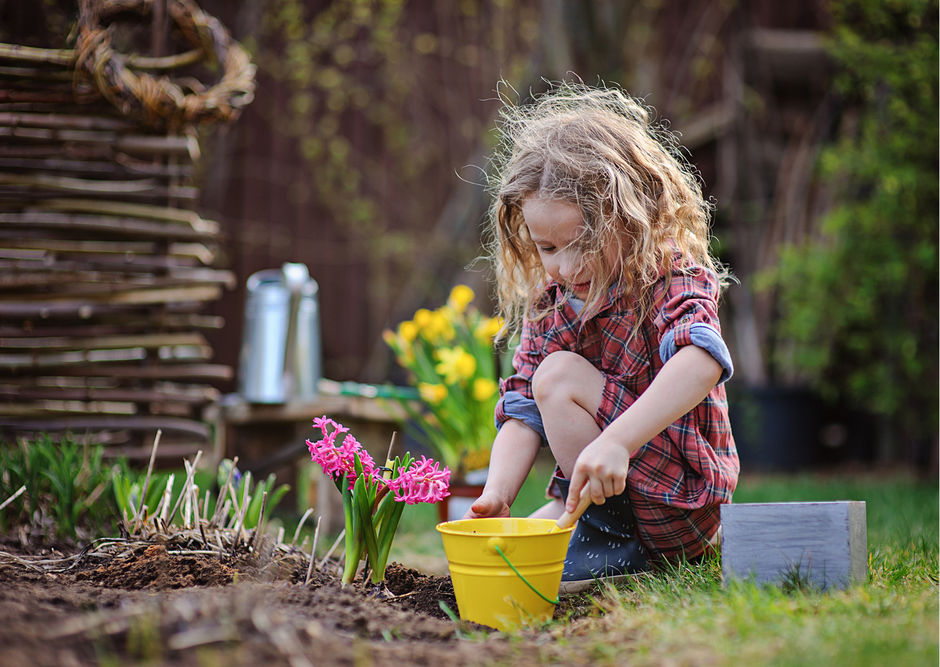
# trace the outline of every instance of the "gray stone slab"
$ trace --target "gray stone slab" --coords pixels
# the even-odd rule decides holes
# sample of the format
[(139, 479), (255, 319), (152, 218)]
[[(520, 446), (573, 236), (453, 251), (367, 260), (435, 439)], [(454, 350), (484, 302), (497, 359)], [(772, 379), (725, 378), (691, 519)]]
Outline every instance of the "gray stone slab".
[(721, 506), (722, 539), (721, 546), (723, 582), (733, 578), (753, 581), (758, 584), (804, 581), (824, 589), (834, 586), (840, 588), (867, 581), (868, 577), (866, 506), (863, 501), (840, 501), (836, 502), (814, 502), (727, 504)]

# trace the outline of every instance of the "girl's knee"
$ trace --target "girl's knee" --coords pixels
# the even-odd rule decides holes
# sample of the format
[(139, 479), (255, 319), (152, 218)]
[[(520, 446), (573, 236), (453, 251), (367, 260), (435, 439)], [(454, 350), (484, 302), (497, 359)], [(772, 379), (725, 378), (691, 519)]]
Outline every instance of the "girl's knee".
[(566, 384), (566, 374), (565, 369), (573, 364), (572, 357), (578, 357), (575, 353), (564, 351), (557, 351), (550, 354), (539, 364), (532, 377), (532, 387), (533, 395), (537, 403), (550, 399), (554, 395)]
[(545, 404), (558, 399), (571, 400), (593, 383), (603, 384), (603, 375), (580, 355), (567, 351), (557, 351), (548, 355), (537, 368), (532, 379), (532, 391), (537, 404)]

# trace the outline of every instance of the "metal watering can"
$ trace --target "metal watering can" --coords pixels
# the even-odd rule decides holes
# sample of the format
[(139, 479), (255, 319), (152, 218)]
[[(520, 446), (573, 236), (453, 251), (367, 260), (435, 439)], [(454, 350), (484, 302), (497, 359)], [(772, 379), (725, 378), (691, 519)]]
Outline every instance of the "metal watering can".
[(318, 295), (318, 285), (310, 276), (306, 265), (299, 263), (284, 263), (282, 268), (259, 271), (248, 278), (243, 339), (240, 357), (239, 392), (246, 401), (252, 403), (283, 403), (293, 399), (309, 399), (317, 395), (317, 383), (322, 375), (322, 360)]

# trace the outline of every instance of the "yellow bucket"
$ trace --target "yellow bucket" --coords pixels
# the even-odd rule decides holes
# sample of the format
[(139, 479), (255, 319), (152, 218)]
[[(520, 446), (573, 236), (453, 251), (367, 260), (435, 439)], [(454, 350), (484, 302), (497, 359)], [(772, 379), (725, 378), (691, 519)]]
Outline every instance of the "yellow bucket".
[(572, 528), (549, 534), (556, 522), (545, 519), (507, 518), (491, 518), (454, 521), (438, 524), (436, 528), (441, 534), (454, 588), (460, 618), (503, 630), (534, 622), (550, 620), (553, 614)]

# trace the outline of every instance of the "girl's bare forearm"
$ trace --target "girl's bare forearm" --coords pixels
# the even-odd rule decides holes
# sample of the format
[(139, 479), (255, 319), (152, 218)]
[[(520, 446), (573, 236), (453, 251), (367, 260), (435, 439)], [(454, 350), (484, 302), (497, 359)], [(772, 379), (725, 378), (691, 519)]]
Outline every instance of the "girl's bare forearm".
[(519, 420), (509, 419), (500, 429), (493, 443), (485, 491), (495, 493), (511, 506), (534, 463), (541, 445), (541, 436)]

